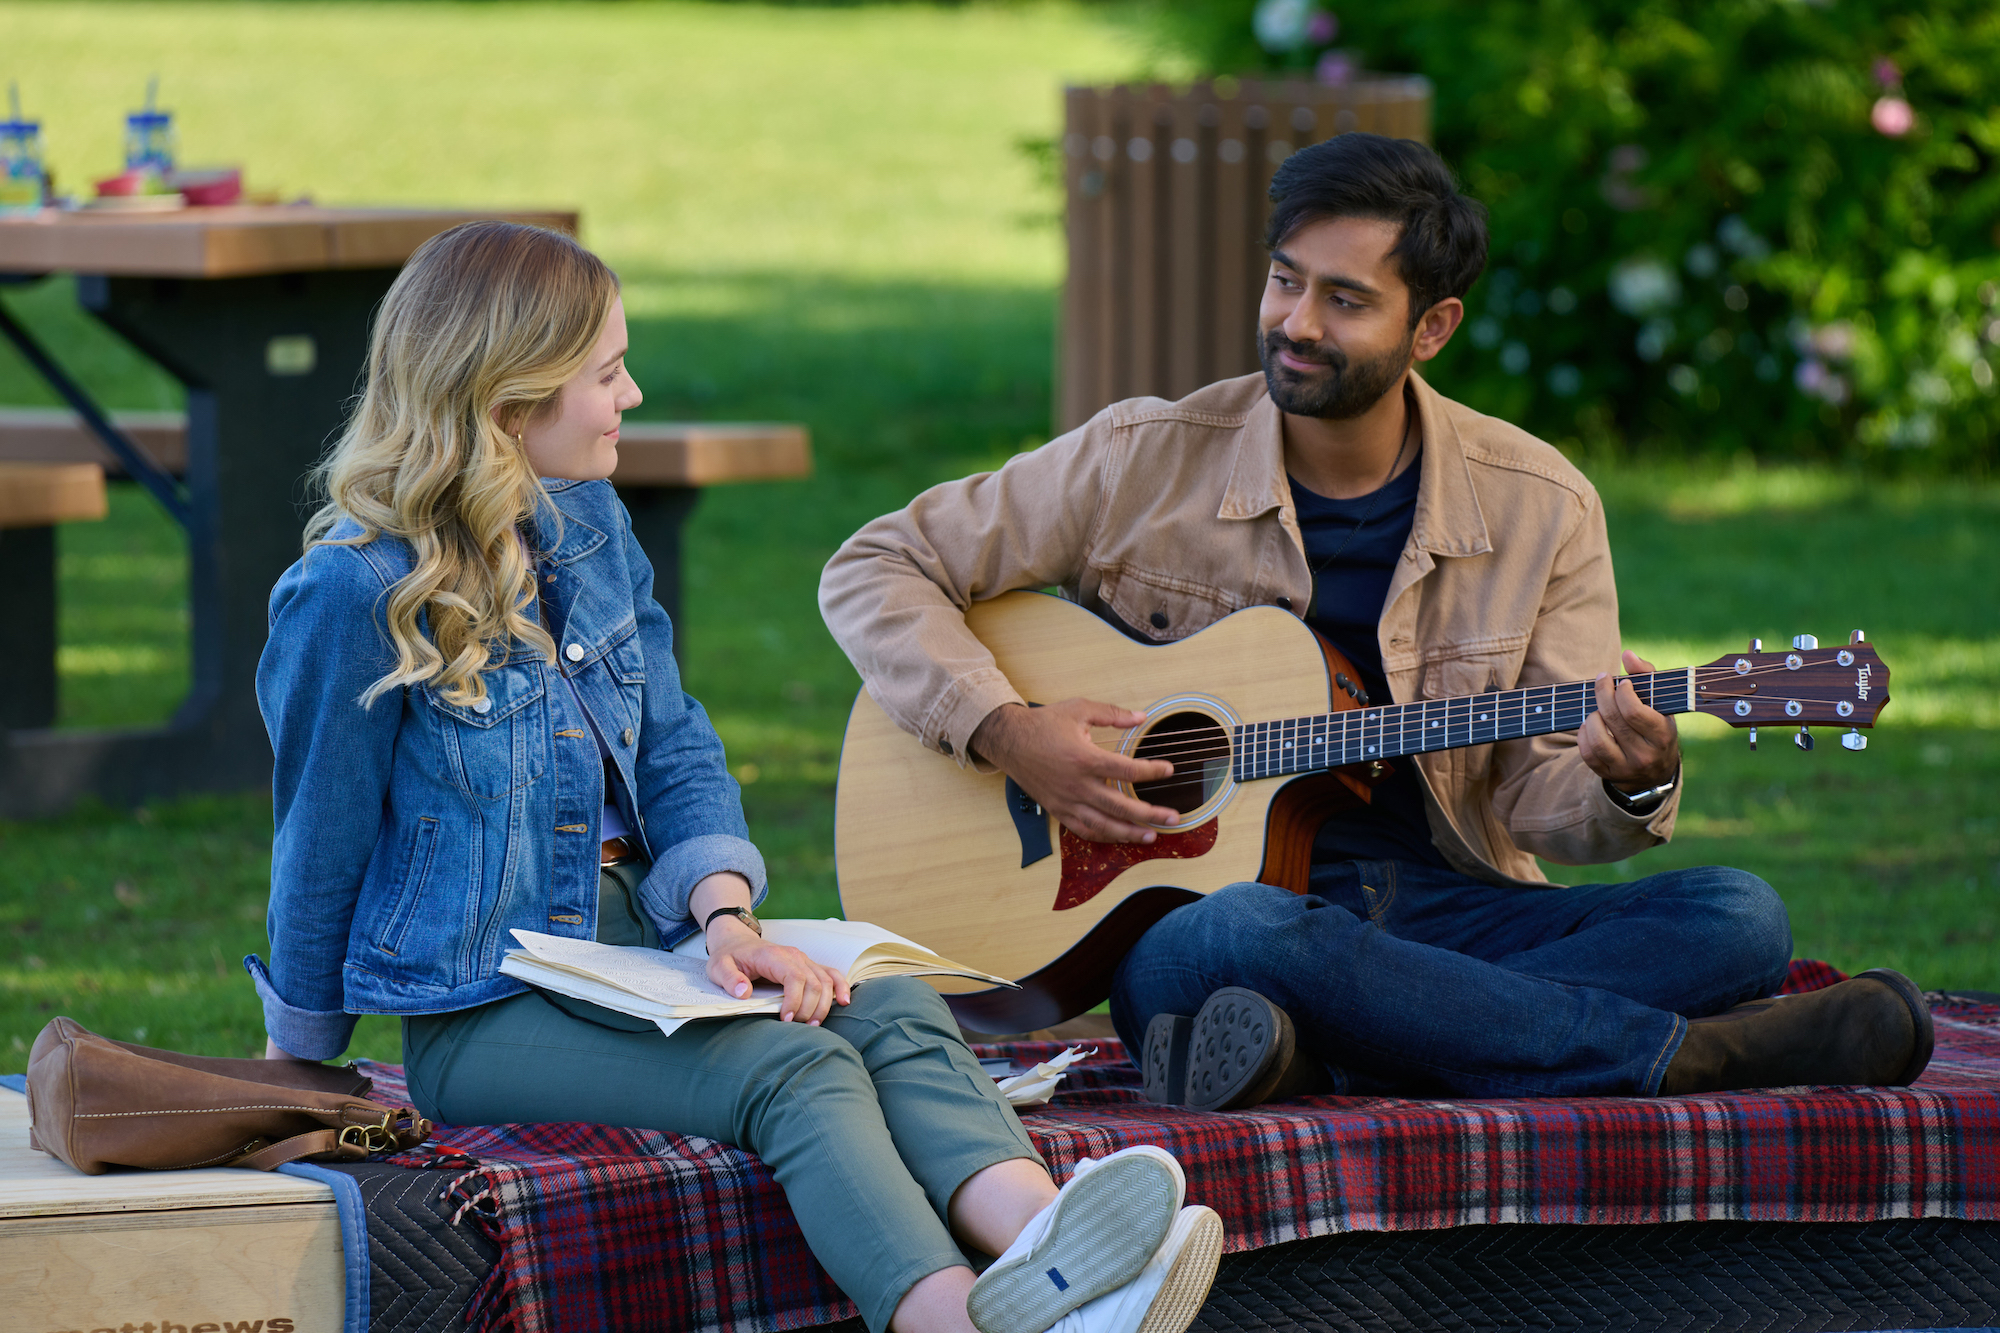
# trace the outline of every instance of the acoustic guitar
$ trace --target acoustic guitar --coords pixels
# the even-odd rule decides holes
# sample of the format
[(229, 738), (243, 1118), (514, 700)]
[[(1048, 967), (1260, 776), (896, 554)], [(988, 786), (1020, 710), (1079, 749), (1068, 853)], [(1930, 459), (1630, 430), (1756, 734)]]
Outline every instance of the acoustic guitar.
[[(861, 691), (846, 728), (837, 786), (836, 863), (844, 915), (879, 924), (989, 973), (1018, 979), (1021, 990), (966, 990), (946, 996), (962, 1024), (993, 1034), (1034, 1030), (1086, 1011), (1108, 995), (1112, 971), (1138, 937), (1171, 908), (1231, 883), (1250, 879), (1307, 892), (1312, 841), (1325, 817), (1368, 796), (1390, 762), (1410, 755), (1579, 729), (1597, 706), (1592, 681), (1540, 685), (1459, 697), (1365, 706), (1353, 667), (1295, 615), (1271, 606), (1244, 609), (1175, 644), (1141, 645), (1075, 604), (1044, 593), (1012, 592), (971, 606), (966, 622), (1024, 698), (1043, 703), (1084, 696), (1146, 713), (1130, 730), (1098, 729), (1097, 742), (1135, 758), (1171, 760), (1173, 776), (1137, 785), (1132, 795), (1183, 814), (1150, 845), (1093, 843), (1064, 830), (1009, 778), (982, 774), (922, 747)], [(1849, 726), (1843, 745), (1858, 750), (1888, 696), (1888, 670), (1857, 630), (1849, 645), (1823, 649), (1804, 636), (1787, 652), (1746, 651), (1703, 665), (1630, 678), (1639, 698), (1663, 714), (1706, 713), (1743, 728), (1795, 726), (1802, 748), (1811, 748), (1810, 725)]]

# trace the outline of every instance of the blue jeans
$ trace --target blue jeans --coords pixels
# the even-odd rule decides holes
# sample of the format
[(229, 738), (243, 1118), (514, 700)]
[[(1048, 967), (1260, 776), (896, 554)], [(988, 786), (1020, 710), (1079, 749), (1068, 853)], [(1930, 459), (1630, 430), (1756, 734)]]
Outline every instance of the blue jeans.
[(1491, 885), (1445, 869), (1400, 862), (1338, 862), (1315, 866), (1308, 896), (1258, 883), (1234, 884), (1171, 912), (1145, 934), (1115, 974), (1111, 1014), (1130, 1051), (1140, 1051), (1146, 1026), (1157, 1013), (1193, 1014), (1214, 990), (1233, 985), (1255, 990), (1288, 1011), (1304, 1052), (1325, 1063), (1340, 1093), (1424, 1092), (1468, 1096), (1652, 1095), (1686, 1032), (1686, 1021), (1774, 991), (1786, 973), (1792, 947), (1787, 912), (1773, 889), (1750, 873), (1715, 867), (1665, 872), (1629, 883), (1531, 889)]

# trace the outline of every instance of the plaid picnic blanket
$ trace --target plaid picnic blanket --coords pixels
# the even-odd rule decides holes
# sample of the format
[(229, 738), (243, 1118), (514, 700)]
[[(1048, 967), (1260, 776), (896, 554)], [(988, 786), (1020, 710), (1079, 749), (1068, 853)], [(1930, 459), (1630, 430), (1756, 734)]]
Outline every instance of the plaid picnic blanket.
[[(1949, 1003), (1936, 1007), (1937, 1055), (1912, 1089), (1785, 1090), (1663, 1099), (1448, 1100), (1322, 1097), (1217, 1116), (1152, 1105), (1141, 1098), (1138, 1075), (1115, 1040), (1075, 1069), (1050, 1106), (1022, 1117), (1059, 1182), (1084, 1158), (1147, 1142), (1169, 1147), (1187, 1170), (1188, 1197), (1221, 1213), (1232, 1252), (1342, 1231), (1429, 1229), (1487, 1223), (1630, 1224), (1703, 1220), (1864, 1221), (1918, 1216), (2000, 1221), (2000, 1007)], [(728, 1333), (808, 1327), (856, 1313), (813, 1260), (771, 1175), (756, 1157), (711, 1140), (584, 1124), (442, 1128), (433, 1146), (477, 1158), (451, 1187), (502, 1253), (468, 1310), (468, 1327), (538, 1333), (591, 1328), (699, 1330)], [(1843, 978), (1823, 963), (1795, 962), (1786, 991), (1811, 990)], [(1052, 1044), (981, 1048), (1025, 1063), (1054, 1055)], [(380, 1097), (401, 1092), (401, 1068), (373, 1065)], [(395, 1160), (439, 1166), (427, 1148)]]

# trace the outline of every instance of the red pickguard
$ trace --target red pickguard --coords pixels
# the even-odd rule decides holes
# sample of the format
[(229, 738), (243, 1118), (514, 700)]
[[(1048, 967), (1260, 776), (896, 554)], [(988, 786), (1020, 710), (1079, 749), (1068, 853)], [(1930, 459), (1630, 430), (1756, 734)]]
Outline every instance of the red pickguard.
[(1183, 833), (1161, 833), (1151, 845), (1131, 843), (1102, 843), (1084, 840), (1063, 827), (1060, 831), (1061, 874), (1058, 895), (1053, 911), (1063, 911), (1089, 901), (1125, 870), (1148, 860), (1197, 858), (1211, 852), (1217, 840), (1220, 821), (1212, 819), (1197, 828)]

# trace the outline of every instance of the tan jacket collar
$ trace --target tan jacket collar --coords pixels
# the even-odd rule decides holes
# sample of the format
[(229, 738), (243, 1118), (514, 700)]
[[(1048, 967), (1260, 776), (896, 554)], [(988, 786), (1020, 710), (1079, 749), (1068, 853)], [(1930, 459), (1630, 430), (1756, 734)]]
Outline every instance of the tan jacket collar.
[[(1417, 404), (1421, 436), (1426, 453), (1412, 532), (1412, 546), (1435, 555), (1460, 557), (1489, 553), (1492, 547), (1457, 429), (1441, 396), (1413, 371), (1409, 378)], [(1217, 517), (1227, 520), (1247, 520), (1290, 507), (1290, 496), (1283, 456), (1282, 414), (1267, 394), (1260, 394), (1245, 415), (1231, 470)]]

